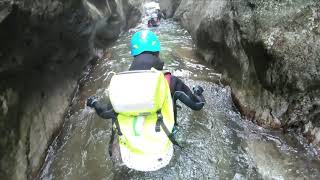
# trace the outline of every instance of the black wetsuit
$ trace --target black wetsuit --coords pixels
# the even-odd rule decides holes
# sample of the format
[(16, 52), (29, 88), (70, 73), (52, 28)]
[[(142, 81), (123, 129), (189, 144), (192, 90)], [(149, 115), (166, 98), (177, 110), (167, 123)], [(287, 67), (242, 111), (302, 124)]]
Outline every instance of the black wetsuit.
[(161, 20), (163, 16), (162, 16), (161, 12), (158, 12), (157, 15), (158, 20), (160, 21)]
[(157, 27), (159, 25), (152, 17), (148, 22), (149, 27), (153, 26), (151, 27)]
[[(175, 119), (177, 112), (176, 101), (179, 100), (189, 107), (194, 110), (201, 110), (204, 105), (205, 101), (204, 97), (201, 95), (197, 95), (193, 94), (189, 87), (184, 84), (182, 80), (172, 75), (170, 77), (170, 89), (173, 100), (174, 106)], [(156, 55), (147, 52), (134, 57), (134, 59), (129, 69), (130, 70), (150, 70), (152, 67), (158, 70), (163, 70), (164, 62)], [(116, 118), (116, 114), (113, 110), (110, 102), (105, 103), (97, 102), (93, 104), (96, 110), (97, 114), (103, 118)]]

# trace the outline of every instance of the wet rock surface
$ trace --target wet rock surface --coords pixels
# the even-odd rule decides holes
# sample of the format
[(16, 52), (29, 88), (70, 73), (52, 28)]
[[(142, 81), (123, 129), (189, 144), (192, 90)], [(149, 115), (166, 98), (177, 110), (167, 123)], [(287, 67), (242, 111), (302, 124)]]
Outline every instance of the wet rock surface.
[[(242, 112), (249, 118), (261, 125), (270, 127), (282, 127), (286, 129), (299, 129), (306, 134), (317, 134), (319, 125), (320, 69), (320, 6), (318, 1), (310, 0), (302, 2), (297, 0), (273, 1), (253, 1), (249, 0), (239, 1), (217, 0), (204, 0), (198, 1), (182, 0), (174, 15), (175, 19), (179, 20), (190, 32), (198, 47), (198, 51), (206, 61), (221, 71), (232, 86), (234, 98)], [(319, 142), (316, 137), (314, 142)]]
[(140, 6), (142, 1), (117, 1), (87, 0), (83, 1), (73, 0), (63, 1), (59, 0), (31, 1), (12, 1), (6, 0), (0, 2), (0, 103), (0, 130), (1, 134), (0, 143), (0, 178), (5, 179), (31, 179), (37, 173), (45, 156), (45, 152), (54, 135), (62, 124), (66, 108), (70, 105), (71, 97), (77, 86), (77, 81), (83, 69), (90, 59), (94, 59), (94, 48), (100, 44), (108, 44), (118, 37), (121, 32), (137, 23), (140, 18)]
[(181, 1), (182, 0), (161, 0), (160, 2), (159, 0), (160, 7), (163, 13), (164, 12), (165, 12), (167, 17), (169, 18), (173, 17), (173, 16)]

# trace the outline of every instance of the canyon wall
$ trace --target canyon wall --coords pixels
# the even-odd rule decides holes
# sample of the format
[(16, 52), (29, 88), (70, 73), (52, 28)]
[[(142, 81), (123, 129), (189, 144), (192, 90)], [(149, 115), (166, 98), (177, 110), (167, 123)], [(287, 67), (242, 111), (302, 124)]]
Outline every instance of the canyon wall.
[(45, 0), (41, 1), (27, 0), (5, 0), (0, 2), (0, 113), (0, 130), (1, 134), (0, 143), (0, 176), (4, 179), (32, 179), (37, 173), (43, 161), (46, 151), (54, 136), (62, 125), (66, 109), (70, 105), (73, 93), (77, 88), (77, 82), (87, 63), (95, 58), (94, 51), (95, 47), (104, 47), (116, 39), (121, 32), (135, 25), (140, 19), (141, 1), (113, 0), (108, 1), (100, 0)]
[[(230, 0), (201, 0), (197, 1), (187, 0), (182, 0), (174, 12), (174, 19), (178, 20), (190, 33), (197, 46), (197, 50), (202, 57), (224, 75), (227, 82), (231, 85), (235, 101), (242, 113), (260, 125), (268, 127), (281, 127), (285, 130), (299, 130), (307, 135), (311, 135), (311, 140), (316, 143), (320, 141), (320, 36), (320, 2), (313, 0), (302, 1), (294, 0), (275, 1), (251, 0), (236, 1)], [(162, 0), (164, 10), (164, 5), (173, 6)]]

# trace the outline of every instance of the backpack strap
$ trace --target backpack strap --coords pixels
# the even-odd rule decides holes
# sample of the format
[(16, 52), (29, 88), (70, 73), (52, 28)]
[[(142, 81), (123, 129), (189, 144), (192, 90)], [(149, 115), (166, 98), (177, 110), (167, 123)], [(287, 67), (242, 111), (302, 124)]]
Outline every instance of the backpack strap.
[(156, 132), (160, 132), (161, 128), (160, 130), (161, 121), (163, 121), (163, 118), (161, 113), (161, 109), (160, 109), (156, 112), (157, 114), (157, 119), (155, 129)]
[[(116, 117), (115, 120), (113, 117), (112, 122), (112, 127), (111, 136), (109, 142), (108, 151), (111, 158), (112, 154), (112, 146), (114, 141), (115, 135), (115, 131), (117, 131), (118, 135), (121, 136), (122, 134), (119, 123)], [(115, 127), (115, 129), (113, 125), (117, 126)]]
[(161, 113), (161, 110), (158, 110), (157, 113), (157, 120), (155, 130), (156, 132), (160, 132), (160, 125), (164, 131), (171, 142), (175, 145), (181, 148), (183, 147), (175, 140), (174, 135), (172, 132), (170, 132), (166, 126), (163, 121), (163, 117)]
[(118, 119), (116, 118), (114, 121), (114, 123), (116, 127), (118, 135), (121, 135), (119, 136), (123, 135), (121, 131)]
[(110, 157), (112, 157), (112, 146), (114, 141), (115, 135), (115, 131), (113, 127), (112, 126), (111, 136), (109, 141), (108, 150)]
[[(164, 75), (169, 85), (170, 93), (171, 91), (171, 73), (169, 72), (164, 72)], [(174, 122), (175, 126), (179, 125), (177, 123), (177, 118), (176, 120), (177, 114), (176, 106), (177, 107), (179, 107), (179, 105), (177, 105), (175, 101), (174, 100), (175, 99), (171, 99), (173, 100), (174, 107), (174, 118), (175, 124)]]

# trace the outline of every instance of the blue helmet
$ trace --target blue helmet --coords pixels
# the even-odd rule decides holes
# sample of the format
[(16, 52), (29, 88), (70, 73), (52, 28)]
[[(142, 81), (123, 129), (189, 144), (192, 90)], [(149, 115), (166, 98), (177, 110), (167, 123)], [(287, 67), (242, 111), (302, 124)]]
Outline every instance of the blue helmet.
[(141, 53), (146, 51), (155, 52), (159, 52), (160, 50), (160, 42), (158, 38), (152, 31), (146, 30), (141, 30), (143, 31), (139, 31), (134, 34), (131, 39), (131, 55), (134, 56), (141, 54)]

